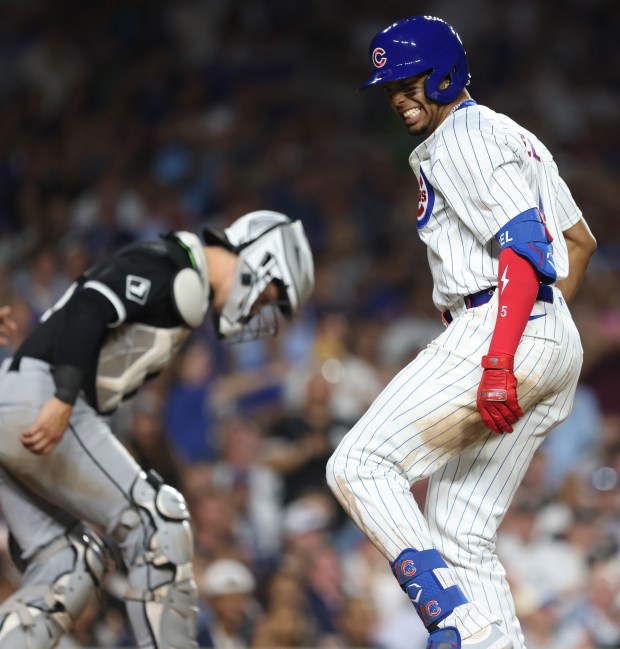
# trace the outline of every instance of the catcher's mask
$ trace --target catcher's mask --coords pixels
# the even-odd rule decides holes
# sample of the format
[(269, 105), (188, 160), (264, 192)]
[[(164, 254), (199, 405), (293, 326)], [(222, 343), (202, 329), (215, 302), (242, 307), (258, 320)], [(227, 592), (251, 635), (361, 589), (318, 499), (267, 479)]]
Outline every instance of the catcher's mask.
[[(425, 93), (427, 97), (440, 103), (452, 103), (470, 81), (470, 73), (466, 54), (462, 41), (454, 29), (442, 19), (431, 16), (413, 16), (396, 22), (378, 33), (371, 42), (369, 49), (373, 72), (359, 89), (363, 89), (372, 85), (400, 80), (427, 72), (429, 73), (425, 81)], [(450, 82), (447, 88), (441, 88), (441, 84), (446, 78)]]
[[(291, 220), (283, 214), (267, 210), (261, 210), (246, 214), (238, 219), (222, 232), (209, 227), (203, 228), (203, 236), (207, 245), (218, 245), (230, 250), (238, 256), (233, 282), (227, 299), (220, 313), (214, 312), (214, 322), (218, 337), (236, 341), (255, 338), (268, 334), (275, 335), (278, 330), (278, 312), (289, 319), (297, 312), (309, 297), (314, 287), (314, 267), (312, 253), (301, 222)], [(264, 303), (259, 300), (271, 282), (277, 289), (277, 299)]]

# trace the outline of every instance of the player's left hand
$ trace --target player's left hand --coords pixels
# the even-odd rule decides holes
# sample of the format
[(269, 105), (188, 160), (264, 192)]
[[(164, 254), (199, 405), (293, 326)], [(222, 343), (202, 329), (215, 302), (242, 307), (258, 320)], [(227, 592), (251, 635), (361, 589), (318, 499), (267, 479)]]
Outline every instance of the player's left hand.
[(73, 406), (54, 397), (44, 404), (35, 421), (30, 427), (22, 432), (21, 437), (22, 444), (31, 452), (37, 454), (49, 454), (61, 440), (68, 425)]
[(513, 432), (512, 425), (524, 414), (518, 403), (516, 390), (517, 384), (513, 369), (513, 357), (506, 355), (488, 354), (482, 358), (483, 375), (477, 393), (477, 407), (487, 428), (499, 434)]

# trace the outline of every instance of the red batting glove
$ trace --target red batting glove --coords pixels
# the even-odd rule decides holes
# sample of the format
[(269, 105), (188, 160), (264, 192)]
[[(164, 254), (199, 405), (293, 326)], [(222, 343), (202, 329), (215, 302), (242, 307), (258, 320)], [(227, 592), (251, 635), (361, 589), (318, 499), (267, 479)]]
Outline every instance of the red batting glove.
[(484, 370), (477, 394), (477, 407), (487, 428), (499, 434), (513, 432), (512, 425), (524, 414), (518, 403), (516, 390), (517, 384), (513, 369), (513, 357), (508, 355), (494, 354), (483, 355), (481, 366)]

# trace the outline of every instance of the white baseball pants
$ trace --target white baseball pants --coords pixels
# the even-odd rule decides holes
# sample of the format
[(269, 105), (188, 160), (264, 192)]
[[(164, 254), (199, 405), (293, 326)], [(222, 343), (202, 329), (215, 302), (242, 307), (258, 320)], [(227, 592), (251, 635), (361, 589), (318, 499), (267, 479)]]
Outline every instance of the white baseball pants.
[[(534, 453), (548, 432), (569, 415), (583, 358), (579, 335), (559, 290), (554, 288), (554, 304), (537, 302), (525, 330), (514, 360), (519, 402), (525, 414), (514, 426), (511, 434), (498, 435), (485, 428), (476, 408), (476, 394), (482, 372), (480, 360), (487, 353), (497, 316), (497, 292), (487, 304), (469, 310), (462, 306), (451, 313), (454, 319), (450, 326), (391, 381), (335, 451), (327, 467), (327, 482), (347, 512), (391, 563), (404, 548), (437, 549), (449, 566), (435, 572), (445, 587), (458, 583), (472, 603), (459, 606), (439, 626), (455, 625), (465, 638), (495, 621), (500, 621), (505, 632), (514, 638), (515, 649), (523, 649), (523, 638), (505, 573), (494, 551), (497, 530)], [(430, 480), (424, 514), (419, 509), (410, 492), (410, 485), (428, 476)]]

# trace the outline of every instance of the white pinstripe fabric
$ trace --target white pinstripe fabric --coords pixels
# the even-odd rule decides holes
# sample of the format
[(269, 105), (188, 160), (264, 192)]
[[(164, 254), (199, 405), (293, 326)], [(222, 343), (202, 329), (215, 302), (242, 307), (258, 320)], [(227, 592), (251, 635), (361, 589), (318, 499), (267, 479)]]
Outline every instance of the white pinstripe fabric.
[[(506, 631), (514, 638), (517, 649), (524, 645), (504, 571), (494, 553), (496, 531), (532, 456), (548, 431), (569, 415), (582, 359), (579, 335), (559, 291), (554, 288), (555, 304), (537, 302), (533, 313), (543, 316), (528, 322), (515, 359), (519, 401), (525, 413), (512, 434), (498, 435), (485, 430), (475, 406), (477, 388), (481, 377), (480, 358), (487, 350), (497, 316), (497, 295), (487, 304), (472, 310), (460, 309), (451, 325), (392, 380), (335, 451), (327, 467), (327, 482), (349, 514), (391, 562), (404, 548), (439, 549), (450, 568), (435, 571), (445, 587), (457, 582), (473, 603), (461, 606), (439, 625), (457, 624), (465, 638), (495, 620), (502, 621)], [(425, 514), (421, 513), (410, 493), (410, 484), (431, 475)]]
[(565, 278), (568, 272), (568, 254), (562, 232), (578, 222), (582, 214), (559, 175), (557, 166), (549, 150), (531, 133), (507, 117), (484, 106), (474, 105), (457, 111), (446, 119), (434, 132), (411, 153), (409, 163), (419, 182), (423, 171), (434, 195), (432, 213), (419, 229), (420, 238), (428, 247), (428, 258), (434, 285), (433, 300), (439, 310), (452, 309), (463, 297), (497, 284), (499, 244), (494, 238), (495, 234), (512, 219), (528, 209), (542, 207), (553, 242), (554, 258), (559, 280)]

